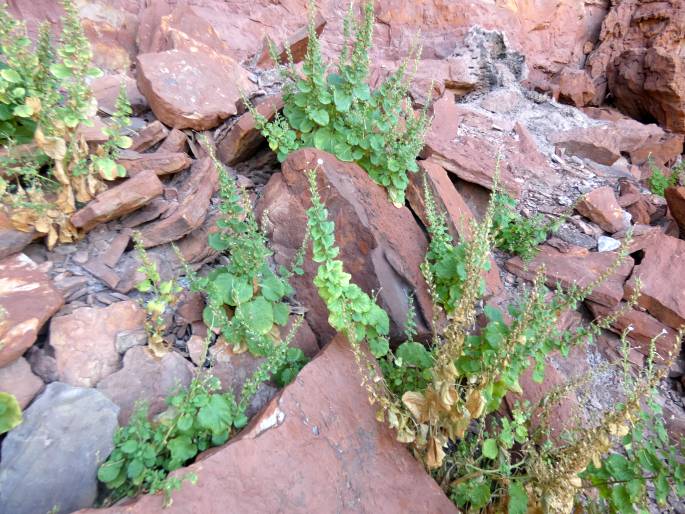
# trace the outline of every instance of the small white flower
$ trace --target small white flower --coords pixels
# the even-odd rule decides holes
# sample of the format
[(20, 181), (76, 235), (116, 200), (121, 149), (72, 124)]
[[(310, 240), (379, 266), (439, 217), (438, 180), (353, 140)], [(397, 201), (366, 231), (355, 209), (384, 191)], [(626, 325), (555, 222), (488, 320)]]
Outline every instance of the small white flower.
[(634, 326), (632, 324), (628, 326), (627, 329), (628, 332), (631, 332), (635, 330)]
[(323, 159), (319, 158), (317, 161), (318, 166), (319, 165), (323, 165), (324, 162)]

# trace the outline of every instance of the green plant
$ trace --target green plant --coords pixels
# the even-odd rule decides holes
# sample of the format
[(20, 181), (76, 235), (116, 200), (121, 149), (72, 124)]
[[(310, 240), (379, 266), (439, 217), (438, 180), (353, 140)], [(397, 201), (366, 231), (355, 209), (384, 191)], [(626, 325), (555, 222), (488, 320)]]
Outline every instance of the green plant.
[(164, 339), (167, 321), (165, 314), (178, 303), (182, 289), (174, 279), (163, 281), (160, 274), (156, 263), (150, 259), (145, 249), (140, 232), (134, 232), (133, 236), (137, 253), (142, 266), (137, 270), (145, 275), (145, 279), (135, 286), (140, 293), (151, 294), (151, 298), (143, 302), (146, 313), (145, 329), (148, 337), (148, 345), (155, 356), (161, 356), (168, 352), (167, 344)]
[(17, 426), (22, 422), (22, 411), (14, 395), (4, 392), (0, 392), (0, 434), (7, 432)]
[[(247, 424), (246, 410), (261, 384), (269, 379), (287, 363), (289, 346), (301, 323), (300, 318), (292, 326), (285, 340), (278, 344), (243, 385), (239, 399), (230, 391), (222, 393), (220, 381), (211, 374), (211, 369), (199, 371), (188, 388), (181, 389), (167, 399), (168, 409), (153, 420), (149, 420), (147, 408), (144, 404), (138, 406), (127, 426), (119, 428), (115, 434), (113, 451), (105, 463), (99, 468), (98, 477), (110, 491), (109, 502), (114, 502), (124, 497), (145, 493), (165, 492), (165, 504), (171, 503), (171, 493), (181, 486), (182, 477), (167, 477), (169, 473), (189, 463), (201, 452), (211, 447), (223, 444), (236, 432)], [(186, 474), (185, 478), (193, 482), (197, 479), (193, 474)], [(204, 354), (210, 342), (207, 338)]]
[[(545, 288), (542, 272), (538, 272), (532, 287), (509, 309), (508, 316), (493, 307), (484, 307), (485, 323), (478, 328), (476, 321), (483, 292), (482, 277), (494, 237), (492, 226), (495, 210), (492, 202), (482, 223), (474, 225), (471, 240), (463, 242), (458, 261), (445, 245), (451, 244), (442, 215), (435, 212), (433, 198), (425, 198), (431, 221), (429, 257), (422, 268), (437, 308), (444, 307), (449, 315), (446, 328), (435, 331), (430, 349), (424, 349), (425, 362), (416, 366), (426, 372), (424, 381), (415, 381), (416, 390), (395, 381), (396, 377), (406, 378), (399, 347), (395, 358), (381, 360), (382, 376), (360, 348), (366, 336), (371, 348), (376, 335), (365, 318), (349, 316), (358, 307), (345, 295), (350, 281), (335, 259), (334, 228), (316, 192), (315, 173), (309, 173), (312, 207), (308, 212), (315, 256), (326, 276), (316, 284), (329, 310), (332, 325), (349, 337), (370, 401), (379, 406), (378, 417), (396, 430), (397, 440), (407, 443), (464, 512), (488, 511), (518, 513), (540, 510), (547, 513), (570, 513), (581, 475), (590, 463), (608, 452), (616, 435), (625, 434), (640, 408), (640, 400), (660, 376), (650, 367), (642, 379), (627, 387), (624, 402), (603, 413), (592, 426), (572, 427), (560, 442), (550, 438), (552, 409), (578, 384), (567, 384), (550, 392), (536, 405), (523, 404), (515, 408), (511, 419), (498, 413), (505, 395), (522, 393), (519, 378), (532, 365), (534, 381), (543, 381), (547, 355), (556, 350), (566, 356), (571, 347), (585, 343), (611, 325), (624, 311), (564, 333), (557, 328), (560, 315), (575, 307), (614, 272), (628, 253), (624, 244), (613, 264), (586, 287), (573, 286), (553, 294)], [(440, 269), (441, 258), (459, 262), (465, 272), (454, 277), (461, 283), (453, 296), (438, 296), (433, 269)], [(638, 291), (626, 304), (631, 307), (637, 301)], [(331, 290), (338, 293), (331, 302)]]
[(539, 214), (529, 218), (524, 217), (516, 211), (516, 201), (509, 195), (501, 191), (495, 191), (493, 195), (494, 210), (493, 219), (493, 229), (495, 246), (503, 251), (520, 256), (525, 262), (533, 259), (537, 253), (539, 245), (545, 241), (550, 233), (556, 232), (566, 219), (565, 215), (552, 222), (547, 222), (543, 216)]
[[(406, 77), (407, 62), (403, 63), (378, 89), (372, 92), (367, 84), (374, 18), (372, 1), (364, 3), (361, 21), (355, 19), (352, 4), (344, 22), (344, 42), (335, 71), (328, 73), (329, 66), (324, 62), (315, 28), (315, 7), (313, 0), (309, 4), (309, 33), (308, 46), (301, 72), (296, 69), (291, 59), (281, 70), (285, 81), (283, 114), (270, 123), (246, 102), (256, 121), (257, 127), (265, 136), (281, 162), (291, 152), (302, 147), (314, 147), (335, 154), (340, 160), (355, 162), (368, 172), (371, 178), (386, 189), (392, 202), (399, 206), (404, 205), (404, 195), (408, 182), (407, 172), (416, 172), (418, 168), (415, 160), (423, 145), (423, 139), (428, 126), (426, 110), (415, 114), (407, 95), (409, 81)], [(272, 46), (272, 56), (278, 63), (278, 58)]]
[(284, 387), (293, 381), (299, 372), (309, 361), (309, 360), (301, 349), (296, 347), (291, 347), (286, 350), (285, 361), (281, 367), (274, 373), (273, 381), (280, 388)]
[[(250, 208), (248, 199), (214, 154), (210, 153), (219, 175), (219, 188), (221, 219), (216, 223), (219, 230), (209, 235), (209, 245), (216, 250), (228, 253), (230, 260), (229, 264), (215, 269), (206, 276), (198, 279), (192, 287), (207, 294), (207, 306), (204, 312), (204, 321), (209, 326), (218, 327), (226, 341), (234, 345), (234, 351), (248, 349), (255, 355), (265, 355), (269, 352), (274, 340), (279, 338), (277, 327), (287, 325), (291, 309), (285, 299), (293, 291), (286, 278), (289, 272), (283, 268), (277, 274), (269, 267), (268, 260), (272, 254)], [(294, 272), (302, 272), (296, 265)]]
[[(594, 459), (580, 476), (584, 482), (584, 487), (595, 489), (599, 492), (599, 499), (578, 498), (578, 503), (586, 503), (593, 512), (631, 513), (649, 513), (648, 485), (653, 486), (655, 500), (661, 508), (666, 506), (669, 495), (685, 499), (685, 462), (682, 458), (685, 453), (685, 437), (681, 437), (679, 442), (671, 439), (664, 425), (662, 408), (656, 401), (657, 391), (655, 386), (645, 394), (641, 410), (631, 419), (632, 427), (614, 435), (622, 436), (619, 451), (614, 451), (603, 457)], [(624, 381), (635, 388), (637, 381), (630, 375), (627, 354), (630, 348), (627, 339), (628, 329), (622, 334), (624, 361)], [(654, 385), (663, 374), (656, 373), (652, 366), (655, 358), (655, 338), (652, 342), (648, 368), (645, 373), (647, 377), (656, 376), (657, 380), (647, 381)], [(667, 361), (673, 360), (670, 355)]]
[(132, 143), (131, 138), (122, 134), (127, 127), (131, 124), (130, 118), (132, 111), (125, 84), (122, 83), (117, 98), (114, 112), (111, 117), (110, 124), (103, 130), (108, 137), (106, 142), (98, 148), (96, 154), (90, 156), (92, 164), (97, 172), (106, 180), (112, 180), (119, 177), (124, 177), (127, 172), (123, 165), (116, 162), (120, 149), (125, 149), (130, 147)]
[(677, 186), (680, 182), (682, 174), (685, 169), (685, 161), (673, 167), (669, 174), (665, 175), (659, 167), (654, 162), (650, 155), (648, 162), (651, 171), (651, 175), (648, 181), (648, 185), (651, 192), (663, 197), (667, 188)]

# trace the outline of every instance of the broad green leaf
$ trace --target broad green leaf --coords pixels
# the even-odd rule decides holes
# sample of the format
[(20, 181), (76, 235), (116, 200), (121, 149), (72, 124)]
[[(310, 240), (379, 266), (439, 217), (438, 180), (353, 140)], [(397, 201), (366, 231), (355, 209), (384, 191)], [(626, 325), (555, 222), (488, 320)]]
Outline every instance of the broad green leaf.
[(383, 337), (377, 337), (369, 341), (369, 348), (373, 356), (377, 358), (380, 358), (388, 354), (389, 349), (389, 342), (387, 338)]
[(7, 432), (21, 423), (23, 419), (21, 409), (15, 396), (5, 392), (0, 392), (0, 434)]
[(260, 284), (261, 292), (266, 299), (273, 302), (280, 300), (285, 293), (285, 285), (282, 280), (273, 274), (269, 274)]
[(60, 63), (50, 65), (50, 71), (55, 77), (60, 79), (64, 79), (68, 78), (72, 76), (72, 72), (70, 68)]
[(423, 369), (431, 367), (433, 360), (430, 353), (422, 344), (415, 342), (405, 342), (399, 346), (396, 352), (396, 356), (402, 360), (403, 365), (422, 368)]
[(324, 126), (328, 125), (329, 121), (329, 116), (328, 112), (324, 109), (314, 109), (310, 112), (310, 116), (319, 126)]
[(181, 465), (197, 455), (197, 448), (190, 437), (186, 435), (182, 435), (174, 438), (168, 441), (167, 446), (170, 451), (172, 460), (177, 462)]
[(527, 514), (528, 510), (528, 496), (522, 484), (516, 480), (509, 483), (508, 492), (509, 499), (508, 504), (508, 514)]
[(345, 92), (342, 87), (336, 87), (334, 90), (334, 101), (336, 108), (339, 112), (347, 112), (350, 108), (352, 101), (352, 96)]
[(118, 461), (108, 461), (102, 464), (98, 470), (97, 474), (98, 478), (101, 482), (108, 483), (114, 481), (119, 475), (123, 466), (123, 459)]
[(144, 466), (141, 460), (135, 459), (128, 464), (127, 469), (127, 475), (129, 479), (135, 479), (141, 475), (144, 470)]
[(198, 411), (197, 420), (201, 426), (209, 430), (214, 434), (218, 434), (223, 432), (227, 432), (233, 421), (231, 407), (223, 396), (218, 394), (213, 394), (210, 398), (209, 402)]
[(270, 331), (274, 323), (272, 304), (260, 296), (249, 302), (240, 305), (235, 314), (253, 331), (260, 335), (265, 335)]
[(13, 111), (14, 115), (20, 117), (29, 117), (33, 115), (33, 109), (28, 105), (24, 104), (22, 105), (16, 106)]
[(274, 322), (278, 325), (282, 326), (287, 324), (290, 313), (290, 307), (287, 303), (279, 302), (273, 304), (273, 314)]
[(491, 438), (487, 438), (483, 443), (482, 450), (483, 456), (489, 459), (493, 460), (497, 458), (498, 452), (498, 448), (496, 440)]
[(19, 73), (15, 70), (10, 68), (5, 68), (0, 71), (0, 76), (7, 81), (11, 83), (22, 83), (22, 78)]
[(330, 129), (323, 127), (325, 128), (319, 128), (314, 134), (314, 146), (321, 150), (328, 151), (332, 153), (335, 142), (336, 142), (334, 133)]

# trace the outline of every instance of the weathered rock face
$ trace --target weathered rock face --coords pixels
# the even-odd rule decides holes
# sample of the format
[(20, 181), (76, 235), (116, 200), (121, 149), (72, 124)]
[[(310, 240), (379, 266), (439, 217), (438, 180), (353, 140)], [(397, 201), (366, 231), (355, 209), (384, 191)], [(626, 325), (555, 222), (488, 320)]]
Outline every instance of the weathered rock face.
[(134, 115), (140, 114), (149, 108), (148, 102), (138, 89), (135, 80), (125, 74), (104, 75), (104, 76), (94, 80), (91, 84), (91, 88), (95, 97), (98, 102), (98, 108), (111, 115), (116, 110), (116, 101), (123, 83), (126, 88), (126, 92)]
[(147, 170), (100, 194), (92, 201), (84, 207), (72, 215), (71, 222), (77, 227), (87, 231), (99, 224), (125, 215), (145, 205), (154, 198), (162, 194), (164, 187), (154, 170)]
[(611, 94), (617, 106), (624, 112), (638, 119), (657, 120), (662, 126), (677, 132), (685, 132), (685, 61), (683, 57), (682, 35), (685, 28), (685, 3), (681, 0), (668, 0), (657, 2), (645, 2), (637, 0), (627, 0), (614, 4), (603, 23), (598, 48), (589, 56), (587, 67), (596, 87), (595, 105), (601, 103), (607, 94)]
[(44, 385), (41, 379), (34, 375), (28, 362), (22, 356), (10, 364), (0, 368), (0, 391), (7, 392), (15, 396), (21, 408), (24, 409), (41, 389)]
[[(92, 505), (96, 498), (98, 488), (97, 469), (113, 450), (113, 437), (117, 424), (118, 407), (96, 390), (79, 388), (56, 382), (47, 386), (45, 390), (24, 413), (24, 420), (18, 427), (9, 432), (2, 444), (2, 460), (0, 464), (0, 507), (3, 512), (15, 514), (31, 514), (51, 512), (66, 514)], [(36, 483), (27, 477), (40, 476), (40, 487), (36, 487)]]
[(668, 207), (669, 211), (677, 223), (679, 227), (681, 234), (685, 233), (685, 187), (670, 187), (665, 192), (665, 197), (668, 203)]
[(126, 352), (124, 356), (122, 369), (105, 378), (98, 383), (97, 388), (101, 392), (120, 408), (119, 415), (119, 422), (122, 426), (128, 423), (136, 402), (140, 400), (146, 401), (149, 406), (149, 414), (153, 416), (163, 411), (166, 407), (165, 399), (178, 388), (188, 386), (192, 380), (193, 366), (177, 352), (172, 351), (160, 358), (156, 358), (145, 348), (141, 346), (135, 346)]
[(142, 54), (138, 56), (137, 78), (140, 91), (146, 96), (156, 117), (168, 126), (179, 129), (191, 128), (197, 130), (207, 130), (217, 126), (228, 117), (237, 113), (236, 103), (241, 97), (238, 77), (247, 73), (236, 63), (233, 69), (226, 67), (224, 62), (207, 53), (172, 50), (153, 54)]
[(38, 332), (46, 321), (61, 308), (64, 302), (63, 296), (54, 286), (51, 280), (30, 258), (23, 254), (16, 254), (0, 261), (0, 367), (8, 364), (17, 359), (35, 342)]
[[(309, 207), (309, 192), (305, 171), (316, 168), (319, 159), (324, 163), (318, 166), (319, 185), (331, 217), (336, 225), (336, 241), (341, 251), (340, 257), (355, 283), (368, 293), (378, 292), (378, 301), (390, 315), (392, 336), (399, 336), (405, 323), (409, 295), (414, 294), (417, 307), (419, 329), (427, 330), (426, 321), (431, 319), (431, 302), (419, 268), (426, 251), (427, 240), (408, 209), (393, 207), (388, 200), (385, 190), (373, 182), (365, 171), (354, 163), (342, 163), (330, 154), (312, 149), (304, 149), (290, 154), (282, 166), (282, 173), (271, 178), (257, 207), (257, 213), (268, 212), (265, 222), (279, 264), (288, 265), (301, 243), (305, 232), (306, 220), (305, 210)], [(293, 277), (292, 282), (299, 301), (309, 309), (307, 320), (315, 333), (323, 340), (333, 331), (327, 323), (328, 313), (312, 282), (318, 265), (311, 260), (311, 249), (304, 266), (305, 275)]]
[(178, 151), (174, 152), (170, 152), (161, 149), (154, 153), (142, 154), (129, 150), (121, 152), (117, 162), (125, 168), (129, 176), (133, 177), (147, 170), (153, 170), (159, 176), (176, 173), (187, 168), (191, 165), (192, 161), (186, 153)]
[[(574, 283), (581, 287), (588, 285), (611, 266), (617, 257), (614, 252), (591, 253), (584, 249), (579, 249), (573, 252), (563, 253), (552, 247), (543, 245), (539, 254), (529, 263), (524, 263), (520, 257), (515, 257), (506, 262), (506, 268), (512, 273), (527, 280), (532, 280), (536, 272), (541, 266), (545, 266), (544, 273), (548, 287), (555, 287), (558, 283), (565, 288)], [(604, 282), (591, 293), (588, 298), (595, 302), (608, 307), (617, 306), (623, 297), (623, 286), (634, 265), (632, 258), (627, 257), (613, 276)]]
[(457, 513), (456, 508), (408, 451), (397, 442), (389, 429), (375, 420), (375, 408), (369, 405), (365, 392), (360, 386), (357, 366), (344, 338), (337, 336), (298, 376), (240, 435), (220, 449), (206, 453), (198, 462), (186, 469), (199, 475), (197, 486), (184, 487), (173, 494), (174, 503), (168, 508), (162, 509), (162, 495), (141, 497), (132, 504), (113, 507), (103, 511), (87, 510), (79, 514), (120, 514), (189, 513), (216, 514), (228, 512), (262, 513), (284, 511), (291, 513), (366, 512), (391, 513), (407, 512), (432, 514)]
[(33, 240), (33, 233), (20, 231), (15, 229), (10, 219), (4, 212), (0, 210), (0, 259), (21, 251)]
[(135, 302), (130, 300), (113, 304), (105, 308), (94, 308), (86, 307), (78, 309), (71, 314), (55, 318), (51, 321), (49, 343), (54, 348), (60, 380), (69, 384), (82, 387), (93, 387), (101, 380), (119, 369), (120, 357), (116, 347), (116, 336), (119, 332), (142, 329), (145, 318), (145, 311)]
[(640, 295), (638, 304), (644, 308), (653, 316), (666, 325), (677, 330), (685, 323), (685, 242), (666, 235), (660, 235), (649, 245), (644, 248), (644, 258), (635, 269), (630, 279), (626, 284), (626, 296), (631, 295), (635, 288), (635, 281), (639, 277), (641, 284)]

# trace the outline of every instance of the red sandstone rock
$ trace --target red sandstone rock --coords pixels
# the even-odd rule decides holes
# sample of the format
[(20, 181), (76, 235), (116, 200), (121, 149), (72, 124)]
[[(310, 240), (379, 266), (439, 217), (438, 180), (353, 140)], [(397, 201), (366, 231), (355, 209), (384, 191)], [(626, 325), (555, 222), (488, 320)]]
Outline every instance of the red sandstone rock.
[(120, 357), (115, 345), (117, 333), (141, 329), (145, 320), (145, 311), (134, 301), (130, 300), (113, 304), (105, 308), (94, 308), (86, 307), (77, 309), (71, 314), (54, 318), (50, 325), (49, 343), (54, 350), (60, 381), (79, 387), (94, 387), (99, 381), (118, 370), (120, 366)]
[(665, 197), (668, 203), (668, 208), (671, 215), (677, 223), (680, 229), (681, 233), (685, 233), (685, 187), (671, 187), (666, 189), (665, 193)]
[(95, 97), (98, 102), (98, 108), (110, 115), (114, 113), (116, 109), (116, 100), (119, 94), (122, 83), (125, 85), (128, 98), (134, 115), (138, 115), (147, 110), (149, 106), (146, 99), (139, 91), (134, 79), (125, 74), (109, 74), (94, 80), (91, 84), (91, 88)]
[(605, 186), (594, 190), (582, 197), (576, 204), (576, 210), (582, 215), (596, 223), (605, 231), (610, 233), (614, 233), (624, 229), (630, 225), (630, 221), (626, 215), (624, 210), (619, 205), (613, 190), (610, 186)]
[[(554, 287), (559, 283), (563, 288), (567, 288), (574, 283), (581, 287), (587, 286), (601, 274), (609, 268), (616, 259), (616, 253), (612, 252), (592, 253), (587, 252), (577, 253), (563, 253), (558, 250), (547, 245), (543, 245), (538, 255), (529, 263), (524, 263), (519, 256), (506, 261), (506, 268), (512, 273), (527, 280), (532, 280), (536, 272), (541, 266), (545, 267), (544, 273), (548, 287)], [(623, 286), (633, 267), (633, 259), (629, 257), (621, 265), (614, 275), (604, 282), (589, 295), (589, 299), (607, 307), (615, 307), (623, 297)]]
[(184, 132), (177, 129), (172, 129), (169, 134), (159, 147), (156, 153), (163, 153), (167, 152), (176, 153), (185, 153), (187, 146), (187, 137)]
[[(251, 156), (257, 149), (264, 139), (255, 125), (255, 120), (250, 112), (245, 112), (230, 128), (223, 138), (218, 140), (216, 146), (218, 156), (225, 163), (229, 165), (233, 165)], [(256, 107), (257, 112), (270, 121), (283, 106), (282, 96), (279, 94), (263, 99)]]
[(644, 248), (644, 257), (625, 286), (626, 297), (632, 294), (638, 276), (641, 282), (640, 296), (638, 303), (653, 316), (666, 325), (677, 330), (685, 323), (685, 242), (667, 235), (660, 235), (654, 239), (653, 243)]
[[(286, 63), (288, 59), (288, 50), (293, 62), (297, 63), (303, 60), (306, 53), (309, 40), (308, 31), (306, 24), (290, 36), (283, 42), (279, 44), (274, 43), (277, 49), (278, 59), (280, 63)], [(271, 58), (269, 48), (269, 39), (265, 39), (256, 63), (257, 68), (266, 69), (273, 67), (275, 64)], [(315, 30), (317, 35), (321, 35), (326, 25), (326, 21), (319, 12), (315, 19)]]
[(10, 219), (3, 210), (0, 210), (0, 259), (21, 251), (25, 247), (33, 241), (34, 237), (34, 232), (25, 232), (15, 229)]
[(62, 307), (64, 300), (62, 295), (55, 287), (47, 275), (26, 255), (19, 253), (0, 260), (0, 367), (9, 364), (19, 358), (35, 341), (39, 331), (45, 322)]
[(567, 69), (563, 70), (560, 76), (559, 89), (559, 100), (580, 107), (587, 105), (592, 101), (596, 94), (594, 84), (588, 74), (583, 70)]
[(153, 170), (159, 176), (176, 173), (189, 167), (193, 160), (184, 152), (168, 152), (160, 150), (154, 153), (146, 154), (140, 154), (136, 152), (128, 150), (121, 152), (117, 162), (126, 168), (128, 175), (132, 177), (146, 170)]
[(240, 80), (247, 72), (237, 64), (232, 68), (226, 67), (224, 62), (206, 53), (172, 50), (153, 54), (142, 54), (138, 56), (137, 76), (139, 89), (147, 98), (156, 117), (168, 126), (180, 129), (191, 128), (195, 130), (207, 130), (217, 126), (228, 117), (237, 113), (236, 103), (241, 99)]
[(141, 207), (154, 198), (162, 194), (164, 187), (153, 170), (144, 171), (114, 187), (100, 194), (84, 207), (71, 216), (71, 222), (77, 227), (86, 231), (90, 230), (100, 223), (106, 222), (125, 215)]
[(160, 358), (155, 357), (144, 346), (135, 346), (126, 352), (123, 359), (123, 368), (99, 381), (97, 388), (114, 403), (120, 407), (118, 416), (119, 424), (123, 426), (128, 423), (137, 401), (146, 401), (150, 407), (149, 413), (152, 417), (166, 409), (166, 398), (173, 393), (180, 387), (187, 387), (192, 380), (194, 366), (177, 352), (171, 351)]
[(130, 150), (138, 152), (144, 152), (161, 141), (166, 138), (169, 132), (167, 128), (162, 123), (157, 120), (155, 120), (140, 131), (136, 137), (134, 137)]
[[(414, 294), (417, 307), (419, 330), (424, 332), (428, 329), (422, 320), (432, 319), (430, 298), (419, 268), (425, 254), (427, 240), (408, 209), (394, 207), (388, 200), (386, 191), (371, 180), (366, 172), (354, 163), (342, 163), (330, 154), (312, 149), (304, 149), (290, 154), (282, 166), (282, 173), (273, 175), (257, 205), (258, 215), (268, 211), (268, 216), (263, 220), (275, 251), (278, 264), (289, 265), (303, 238), (306, 222), (305, 209), (309, 207), (309, 193), (305, 170), (316, 168), (318, 158), (323, 161), (318, 173), (321, 191), (336, 227), (336, 240), (341, 250), (340, 257), (355, 283), (368, 293), (375, 291), (379, 302), (390, 315), (392, 336), (400, 336), (406, 317), (409, 293)], [(308, 257), (305, 261), (303, 276), (295, 276), (291, 281), (296, 291), (298, 301), (308, 308), (307, 320), (315, 333), (323, 340), (333, 331), (327, 323), (328, 313), (312, 282), (318, 266)]]
[(178, 191), (179, 197), (178, 207), (171, 207), (171, 214), (167, 211), (168, 216), (145, 226), (140, 230), (144, 246), (148, 248), (179, 239), (188, 234), (200, 226), (205, 219), (212, 194), (216, 191), (218, 184), (217, 172), (210, 158), (205, 158), (195, 162), (188, 178)]
[(610, 92), (613, 100), (619, 109), (637, 119), (655, 119), (665, 128), (681, 133), (685, 132), (685, 67), (682, 57), (681, 35), (685, 29), (685, 19), (683, 15), (685, 4), (682, 0), (667, 0), (659, 2), (643, 2), (639, 0), (626, 0), (614, 5), (603, 23), (598, 47), (588, 58), (587, 68), (596, 85), (597, 93), (593, 103), (599, 105)]
[(40, 391), (44, 385), (43, 381), (33, 373), (29, 364), (22, 356), (16, 360), (0, 368), (0, 391), (14, 395), (21, 408), (25, 409), (31, 401)]
[(287, 512), (291, 514), (346, 512), (456, 514), (457, 509), (407, 449), (397, 442), (389, 429), (375, 420), (375, 408), (368, 403), (366, 392), (360, 386), (357, 366), (345, 340), (338, 336), (258, 415), (244, 431), (224, 446), (201, 455), (196, 463), (177, 473), (197, 473), (197, 485), (184, 487), (173, 493), (173, 504), (164, 509), (162, 495), (143, 496), (128, 504), (118, 505), (105, 510), (82, 510), (78, 514), (185, 514), (192, 512), (206, 514)]

